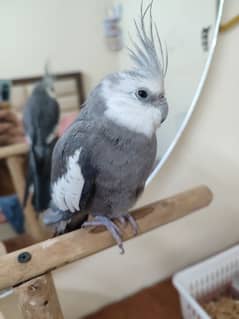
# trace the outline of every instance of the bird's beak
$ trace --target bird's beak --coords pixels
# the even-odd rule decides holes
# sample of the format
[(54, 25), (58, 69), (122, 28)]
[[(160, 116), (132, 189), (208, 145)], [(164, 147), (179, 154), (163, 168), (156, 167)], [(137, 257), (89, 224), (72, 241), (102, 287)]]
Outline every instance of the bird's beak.
[(164, 104), (160, 104), (159, 108), (161, 113), (162, 118), (161, 120), (161, 124), (167, 119), (168, 113), (168, 104), (166, 101)]

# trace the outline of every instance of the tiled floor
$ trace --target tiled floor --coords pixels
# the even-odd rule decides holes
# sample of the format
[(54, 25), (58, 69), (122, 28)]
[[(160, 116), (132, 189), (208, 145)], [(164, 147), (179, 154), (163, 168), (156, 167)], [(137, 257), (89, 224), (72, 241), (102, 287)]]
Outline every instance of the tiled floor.
[(115, 304), (108, 306), (96, 313), (86, 317), (85, 319), (130, 319), (134, 318), (141, 319), (181, 319), (182, 317), (180, 314), (180, 308), (178, 296), (176, 291), (173, 287), (170, 281), (166, 281), (144, 290), (140, 292), (135, 295)]

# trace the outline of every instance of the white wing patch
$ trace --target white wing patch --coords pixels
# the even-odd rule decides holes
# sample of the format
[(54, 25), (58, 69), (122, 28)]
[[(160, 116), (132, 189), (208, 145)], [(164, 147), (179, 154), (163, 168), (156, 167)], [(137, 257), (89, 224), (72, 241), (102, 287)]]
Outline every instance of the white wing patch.
[(80, 154), (82, 149), (75, 151), (73, 156), (69, 158), (67, 165), (67, 172), (54, 183), (53, 188), (52, 197), (55, 204), (58, 208), (64, 211), (68, 210), (73, 213), (80, 210), (79, 204), (84, 184), (84, 178), (82, 174), (81, 168), (78, 162)]

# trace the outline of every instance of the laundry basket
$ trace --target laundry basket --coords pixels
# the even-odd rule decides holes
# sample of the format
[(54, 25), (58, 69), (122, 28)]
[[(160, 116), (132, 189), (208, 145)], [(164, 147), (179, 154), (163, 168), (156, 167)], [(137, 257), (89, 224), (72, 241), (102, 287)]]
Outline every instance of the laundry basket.
[(180, 299), (183, 317), (185, 319), (211, 319), (199, 304), (197, 300), (208, 297), (224, 287), (231, 282), (233, 276), (239, 272), (239, 245), (198, 264), (178, 273), (174, 276), (173, 281), (174, 285), (177, 289), (180, 295)]

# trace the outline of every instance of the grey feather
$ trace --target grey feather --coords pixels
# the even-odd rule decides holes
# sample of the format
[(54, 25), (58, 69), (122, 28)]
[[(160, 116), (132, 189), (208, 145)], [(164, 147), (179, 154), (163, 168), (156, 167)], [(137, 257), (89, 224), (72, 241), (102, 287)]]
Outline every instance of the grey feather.
[(54, 83), (55, 79), (51, 72), (50, 71), (50, 63), (48, 60), (45, 64), (45, 69), (44, 76), (41, 82), (42, 82), (43, 87), (47, 90), (53, 92), (54, 92)]
[[(96, 107), (92, 96), (88, 101), (87, 105), (80, 113), (78, 119), (57, 143), (53, 153), (52, 183), (54, 183), (66, 173), (68, 158), (73, 155), (76, 149), (83, 149), (78, 161), (82, 171), (85, 181), (89, 184), (84, 186), (87, 190), (82, 195), (80, 201), (80, 205), (82, 212), (87, 211), (92, 213), (92, 215), (105, 215), (113, 218), (127, 213), (129, 208), (134, 204), (137, 199), (152, 168), (156, 153), (156, 138), (154, 135), (151, 140), (142, 134), (138, 134), (116, 125), (105, 117), (96, 114), (91, 111)], [(102, 110), (105, 106), (105, 102), (102, 97), (98, 96), (97, 101), (97, 107), (100, 103)]]
[[(152, 9), (154, 0), (152, 0), (147, 7), (143, 10), (143, 0), (141, 3), (141, 13), (139, 21), (134, 20), (135, 27), (138, 40), (139, 44), (132, 40), (133, 49), (129, 48), (129, 54), (135, 65), (136, 70), (137, 68), (142, 73), (151, 74), (151, 76), (165, 77), (167, 72), (168, 63), (167, 50), (165, 54), (164, 52), (162, 44), (156, 24), (154, 24), (152, 14)], [(149, 14), (149, 32), (146, 31), (146, 26), (145, 21)], [(157, 45), (160, 53), (158, 55), (157, 49)], [(156, 35), (157, 43), (155, 40), (155, 33)]]

